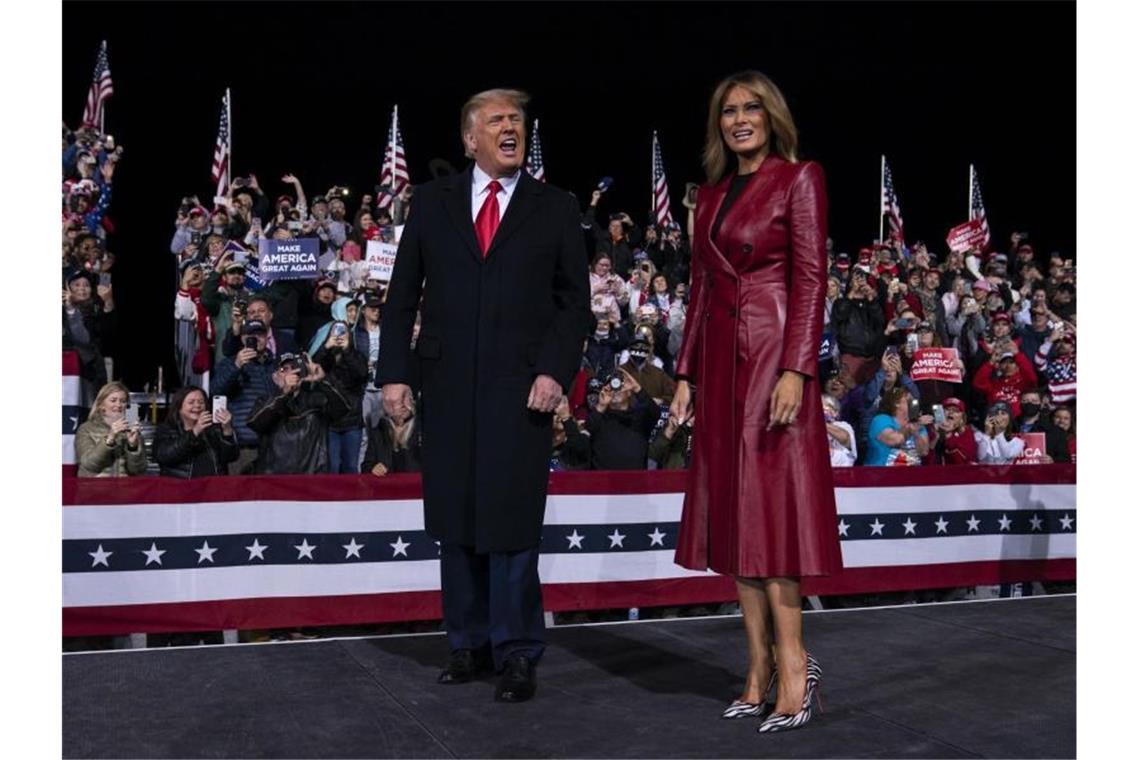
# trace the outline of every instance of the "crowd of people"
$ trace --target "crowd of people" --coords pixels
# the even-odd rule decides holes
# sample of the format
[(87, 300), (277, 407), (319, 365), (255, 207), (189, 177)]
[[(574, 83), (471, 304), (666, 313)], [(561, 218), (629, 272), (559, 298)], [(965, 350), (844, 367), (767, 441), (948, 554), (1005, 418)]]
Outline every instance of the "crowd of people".
[[(369, 241), (395, 242), (414, 200), (411, 185), (384, 204), (336, 186), (310, 199), (295, 175), (281, 177), (282, 192), (271, 198), (255, 175), (237, 178), (209, 209), (193, 196), (181, 199), (169, 248), (177, 263), (175, 354), (181, 380), (149, 447), (143, 446), (137, 421), (126, 422), (127, 390), (108, 379), (116, 324), (108, 236), (113, 175), (123, 148), (93, 129), (63, 130), (63, 347), (78, 352), (90, 416), (75, 439), (80, 476), (142, 475), (148, 453), (164, 476), (187, 477), (222, 474), (398, 473), (419, 471), (421, 440), (416, 409), (401, 419), (385, 414), (375, 379), (386, 283), (374, 278), (364, 255)], [(1025, 433), (1044, 433), (1045, 449), (1032, 462), (1076, 461), (1076, 276), (1072, 258), (1035, 250), (1026, 233), (1013, 233), (1006, 250), (937, 253), (920, 242), (875, 244), (850, 254), (829, 249), (829, 280), (816, 385), (823, 401), (832, 465), (845, 466), (1001, 464), (1024, 458)], [(688, 466), (693, 418), (675, 419), (668, 411), (675, 387), (673, 367), (687, 318), (690, 250), (686, 232), (678, 223), (638, 225), (626, 211), (602, 212), (604, 192), (596, 189), (580, 215), (596, 326), (583, 347), (581, 369), (554, 415), (551, 470), (679, 469)], [(264, 281), (257, 270), (260, 240), (316, 239), (320, 252), (317, 278)], [(917, 353), (930, 348), (954, 348), (962, 382), (910, 377)], [(692, 194), (685, 198), (691, 231)]]

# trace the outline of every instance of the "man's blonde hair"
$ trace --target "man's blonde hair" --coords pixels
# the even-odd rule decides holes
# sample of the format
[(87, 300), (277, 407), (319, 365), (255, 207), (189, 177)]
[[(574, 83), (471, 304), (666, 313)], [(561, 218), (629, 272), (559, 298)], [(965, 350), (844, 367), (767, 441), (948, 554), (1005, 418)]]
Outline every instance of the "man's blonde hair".
[[(526, 93), (518, 89), (495, 88), (478, 93), (470, 97), (461, 110), (461, 139), (474, 127), (474, 114), (482, 107), (493, 102), (507, 102), (518, 108), (522, 114), (525, 125), (526, 113), (526, 107), (531, 97)], [(464, 143), (466, 157), (471, 158), (472, 156)]]

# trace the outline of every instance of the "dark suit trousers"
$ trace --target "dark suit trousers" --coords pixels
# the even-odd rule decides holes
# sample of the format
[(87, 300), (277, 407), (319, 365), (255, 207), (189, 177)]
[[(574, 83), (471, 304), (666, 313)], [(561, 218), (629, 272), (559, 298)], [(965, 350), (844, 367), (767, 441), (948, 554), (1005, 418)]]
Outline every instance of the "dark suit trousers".
[(517, 551), (476, 554), (473, 547), (442, 543), (440, 559), (443, 614), (445, 627), (451, 649), (478, 649), (490, 646), (496, 669), (501, 668), (507, 656), (518, 653), (525, 654), (533, 663), (539, 660), (545, 647), (545, 629), (538, 566), (539, 551), (538, 547)]

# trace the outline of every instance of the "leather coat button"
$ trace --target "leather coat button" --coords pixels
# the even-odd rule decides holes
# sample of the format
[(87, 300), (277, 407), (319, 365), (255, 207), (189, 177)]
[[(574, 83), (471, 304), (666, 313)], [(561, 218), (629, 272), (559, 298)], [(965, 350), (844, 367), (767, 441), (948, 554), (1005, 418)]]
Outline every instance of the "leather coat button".
[(750, 244), (744, 244), (742, 247), (743, 252), (746, 253), (751, 253), (754, 247)]

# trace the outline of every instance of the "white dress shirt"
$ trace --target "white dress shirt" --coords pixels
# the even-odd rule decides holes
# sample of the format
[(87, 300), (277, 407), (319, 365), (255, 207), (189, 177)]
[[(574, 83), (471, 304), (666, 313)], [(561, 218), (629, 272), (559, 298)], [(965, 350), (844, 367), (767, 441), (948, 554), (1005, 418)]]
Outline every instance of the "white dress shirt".
[[(493, 179), (476, 165), (473, 168), (473, 179), (471, 193), (471, 209), (472, 221), (474, 222), (486, 199), (488, 186)], [(506, 211), (519, 179), (521, 169), (511, 176), (499, 179), (500, 189), (497, 195), (499, 207), (499, 215), (500, 221), (505, 217)]]

